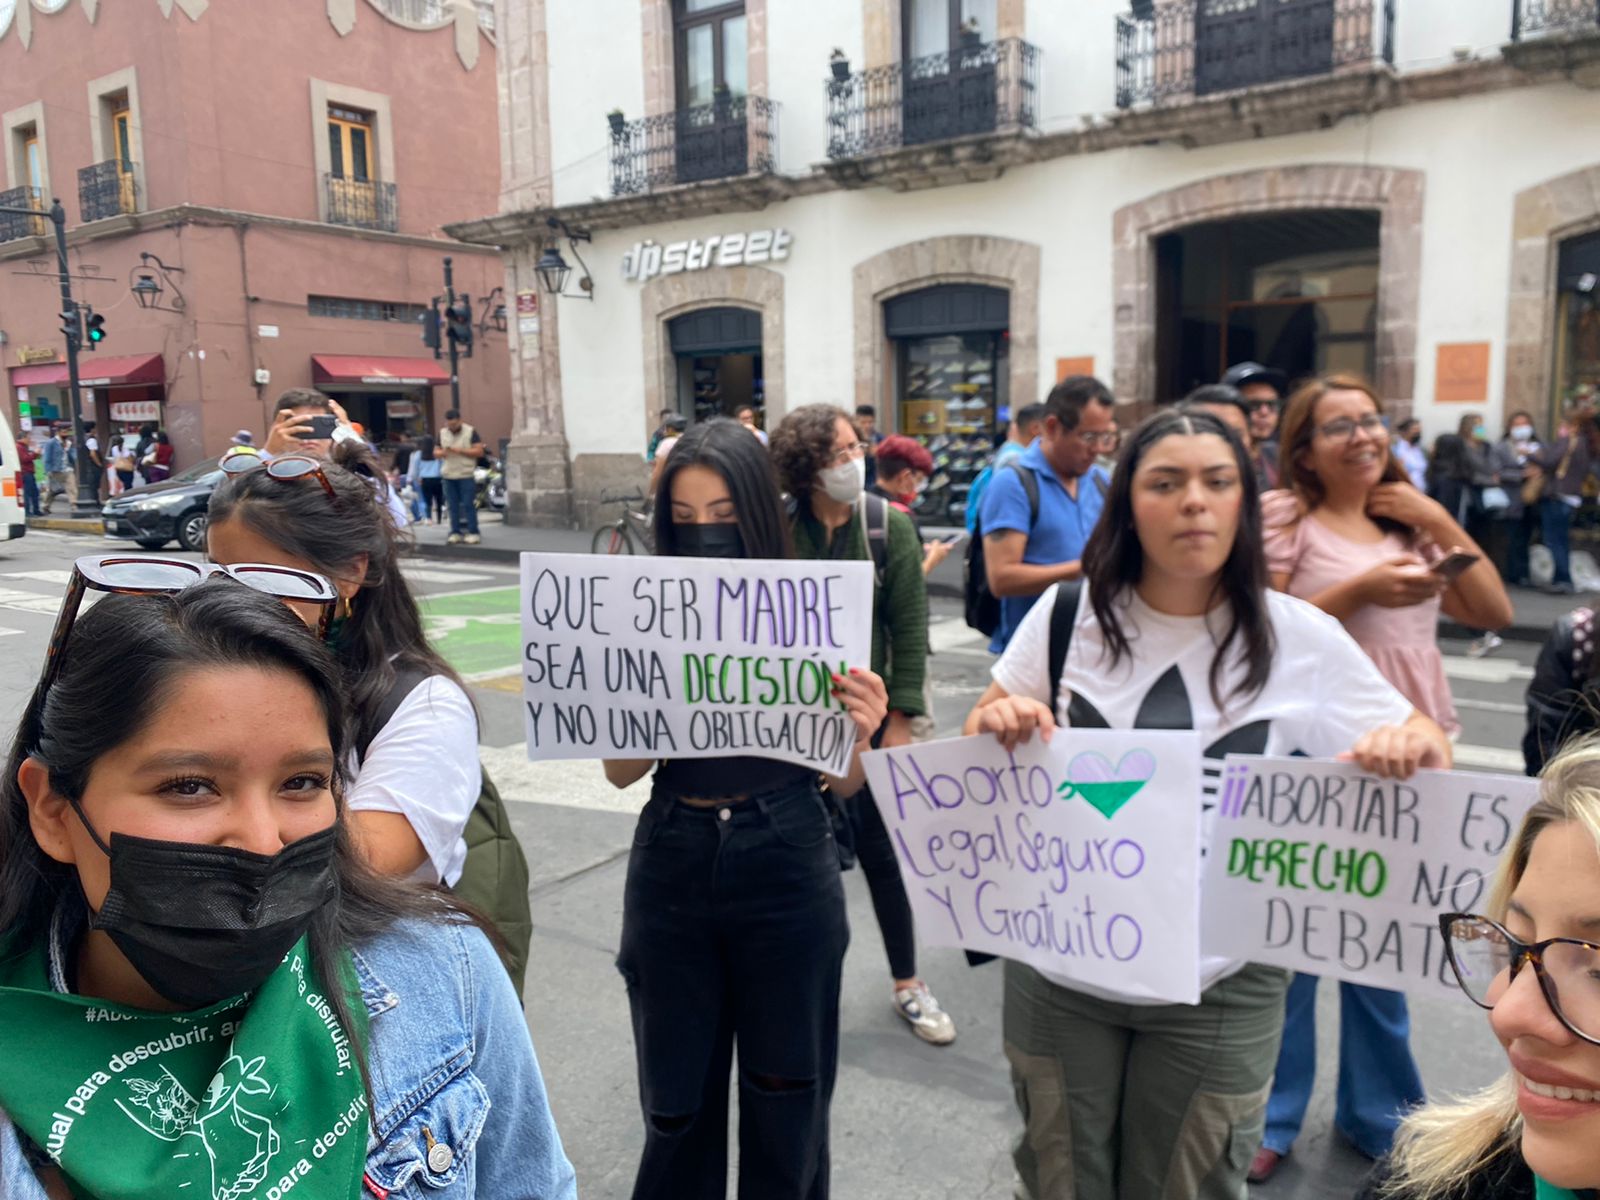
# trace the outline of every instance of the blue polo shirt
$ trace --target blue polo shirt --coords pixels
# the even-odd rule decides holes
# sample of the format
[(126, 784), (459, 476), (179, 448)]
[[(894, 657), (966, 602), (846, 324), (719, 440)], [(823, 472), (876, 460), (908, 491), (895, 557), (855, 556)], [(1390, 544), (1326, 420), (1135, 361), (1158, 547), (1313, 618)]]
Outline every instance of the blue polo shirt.
[[(1029, 533), (1022, 561), (1031, 564), (1057, 564), (1079, 559), (1104, 506), (1104, 488), (1109, 486), (1109, 476), (1097, 465), (1079, 479), (1076, 500), (1072, 497), (1045, 458), (1038, 438), (1012, 462), (1035, 475), (1039, 496), (1038, 519), (1030, 525), (1030, 503), (1023, 484), (1013, 466), (996, 467), (980, 500), (980, 525), (983, 536), (1003, 529)], [(1038, 596), (1002, 597), (1000, 623), (989, 647), (993, 653), (1001, 653)]]

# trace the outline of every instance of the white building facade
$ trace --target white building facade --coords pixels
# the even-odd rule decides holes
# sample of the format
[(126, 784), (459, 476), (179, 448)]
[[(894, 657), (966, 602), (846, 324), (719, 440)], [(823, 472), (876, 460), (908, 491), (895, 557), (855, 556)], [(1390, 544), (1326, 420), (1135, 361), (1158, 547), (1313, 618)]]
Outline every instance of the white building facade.
[[(1495, 429), (1512, 409), (1528, 408), (1547, 431), (1560, 408), (1600, 383), (1600, 17), (1591, 0), (647, 0), (499, 0), (502, 212), (450, 231), (505, 250), (515, 419), (510, 478), (513, 520), (587, 526), (615, 513), (603, 498), (640, 488), (644, 447), (662, 408), (701, 418), (751, 403), (768, 429), (801, 403), (875, 404), (881, 428), (919, 435), (944, 456), (933, 518), (959, 519), (963, 487), (1012, 408), (1040, 400), (1061, 375), (1089, 371), (1111, 383), (1128, 423), (1247, 358), (1302, 375), (1350, 369), (1373, 379), (1394, 414), (1416, 413), (1431, 437), (1476, 411)], [(569, 265), (564, 294), (551, 295), (536, 266)]]

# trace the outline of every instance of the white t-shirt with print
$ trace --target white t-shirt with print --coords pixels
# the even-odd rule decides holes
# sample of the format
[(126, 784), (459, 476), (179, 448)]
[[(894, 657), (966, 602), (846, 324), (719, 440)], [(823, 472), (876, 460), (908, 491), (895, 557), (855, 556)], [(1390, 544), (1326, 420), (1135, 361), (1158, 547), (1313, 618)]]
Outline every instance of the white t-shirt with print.
[[(1219, 711), (1212, 697), (1210, 674), (1215, 642), (1226, 632), (1230, 612), (1225, 606), (1203, 617), (1177, 617), (1154, 611), (1130, 589), (1119, 613), (1131, 650), (1113, 670), (1084, 587), (1055, 707), (1060, 724), (1119, 729), (1191, 729), (1200, 733), (1205, 761), (1201, 826), (1202, 855), (1209, 846), (1215, 825), (1215, 794), (1224, 756), (1230, 753), (1332, 757), (1349, 749), (1362, 735), (1375, 727), (1403, 723), (1413, 706), (1385, 680), (1337, 620), (1308, 603), (1278, 591), (1267, 591), (1267, 609), (1277, 642), (1267, 683), (1259, 693), (1238, 699), (1231, 690), (1246, 672), (1243, 654), (1236, 644), (1219, 682), (1226, 711)], [(1031, 609), (991, 674), (1008, 693), (1046, 701), (1050, 618), (1057, 588), (1051, 586)], [(1240, 969), (1244, 963), (1201, 953), (1201, 990)], [(1046, 973), (1056, 983), (1110, 1000), (1149, 1004)]]

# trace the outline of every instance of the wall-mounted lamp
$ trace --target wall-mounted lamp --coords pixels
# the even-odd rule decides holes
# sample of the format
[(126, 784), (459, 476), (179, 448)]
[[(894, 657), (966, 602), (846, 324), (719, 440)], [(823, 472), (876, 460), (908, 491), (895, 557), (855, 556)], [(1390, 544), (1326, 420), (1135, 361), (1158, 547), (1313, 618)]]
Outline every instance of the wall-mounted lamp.
[[(139, 307), (144, 309), (182, 313), (186, 306), (186, 302), (172, 275), (184, 273), (182, 268), (166, 266), (156, 255), (141, 251), (140, 265), (130, 272), (130, 289)], [(167, 303), (162, 303), (163, 298), (167, 297), (169, 288), (171, 293)]]
[(546, 224), (566, 239), (583, 272), (578, 281), (579, 293), (570, 294), (564, 291), (572, 268), (568, 265), (556, 243), (552, 242), (545, 250), (535, 267), (546, 293), (576, 299), (593, 299), (594, 282), (577, 248), (578, 243), (592, 241), (590, 232), (586, 230), (574, 230), (558, 217), (549, 216)]
[(491, 327), (498, 332), (507, 332), (507, 313), (502, 286), (496, 286), (481, 301), (480, 310), (481, 314), (479, 328), (480, 333), (485, 332)]

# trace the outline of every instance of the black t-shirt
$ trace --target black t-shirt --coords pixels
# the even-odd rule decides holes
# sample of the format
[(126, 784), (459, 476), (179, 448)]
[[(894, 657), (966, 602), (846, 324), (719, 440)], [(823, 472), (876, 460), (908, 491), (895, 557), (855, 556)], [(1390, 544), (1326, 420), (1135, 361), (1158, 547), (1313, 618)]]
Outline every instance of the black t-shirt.
[(816, 772), (810, 768), (757, 756), (730, 756), (710, 759), (671, 759), (663, 761), (655, 771), (655, 780), (673, 793), (695, 799), (715, 799), (742, 797), (785, 789), (816, 777)]

